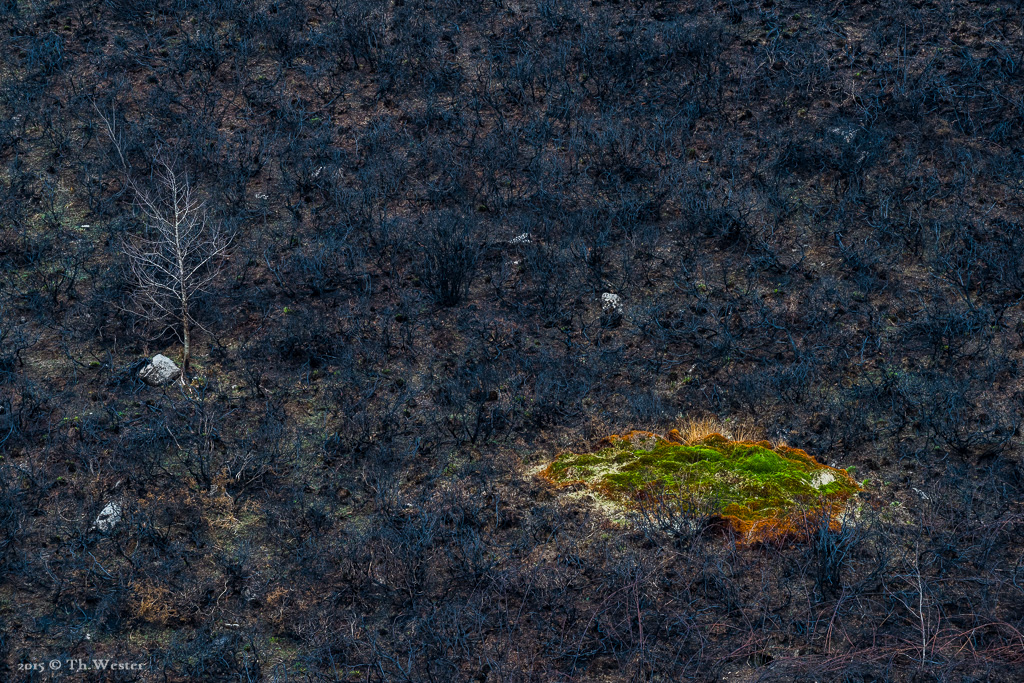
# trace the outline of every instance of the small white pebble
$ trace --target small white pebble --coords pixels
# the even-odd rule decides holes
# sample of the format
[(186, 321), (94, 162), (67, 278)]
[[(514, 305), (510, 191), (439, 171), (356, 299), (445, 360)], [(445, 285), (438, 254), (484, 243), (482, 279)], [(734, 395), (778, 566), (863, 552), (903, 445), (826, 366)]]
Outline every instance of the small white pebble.
[(602, 310), (604, 314), (618, 313), (622, 313), (622, 308), (621, 297), (617, 294), (606, 292), (601, 295)]

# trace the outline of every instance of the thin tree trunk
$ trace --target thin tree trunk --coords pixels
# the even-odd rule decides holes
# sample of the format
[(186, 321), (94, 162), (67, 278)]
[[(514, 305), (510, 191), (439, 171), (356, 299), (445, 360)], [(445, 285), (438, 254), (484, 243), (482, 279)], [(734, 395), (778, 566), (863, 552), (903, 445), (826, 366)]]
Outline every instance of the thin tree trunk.
[(184, 251), (182, 245), (181, 229), (182, 223), (186, 218), (183, 214), (179, 202), (179, 189), (172, 176), (172, 193), (174, 204), (174, 246), (178, 269), (178, 286), (180, 293), (183, 339), (183, 356), (181, 380), (183, 384), (187, 383), (187, 378), (191, 353), (187, 280), (184, 259)]
[(185, 383), (189, 368), (191, 352), (190, 330), (187, 299), (182, 301), (182, 317), (183, 339), (183, 359), (182, 382)]

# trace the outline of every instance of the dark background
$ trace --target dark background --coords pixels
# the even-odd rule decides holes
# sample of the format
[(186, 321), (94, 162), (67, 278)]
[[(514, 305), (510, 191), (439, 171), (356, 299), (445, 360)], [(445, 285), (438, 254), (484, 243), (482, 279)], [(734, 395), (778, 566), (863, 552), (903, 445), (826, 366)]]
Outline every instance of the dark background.
[[(49, 680), (17, 671), (17, 663), (96, 655), (149, 663), (147, 675), (113, 674), (103, 680), (220, 681), (1017, 680), (1024, 661), (1023, 470), (1020, 453), (1024, 160), (1024, 8), (1020, 2), (505, 2), (161, 0), (0, 0), (0, 679)], [(667, 428), (708, 415), (787, 443), (867, 480), (856, 521), (788, 547), (741, 547), (726, 538), (667, 534), (650, 525), (617, 525), (580, 493), (555, 490), (530, 474), (563, 449), (588, 450), (606, 433)], [(158, 157), (184, 172), (234, 239), (222, 274), (198, 304), (193, 390), (145, 388), (135, 374), (146, 356), (181, 353), (176, 335), (138, 315), (122, 243), (142, 226), (98, 111), (122, 125), (128, 160), (144, 186)], [(108, 501), (122, 500), (125, 517), (109, 535), (89, 529)], [(621, 295), (623, 316), (601, 314), (601, 293)]]

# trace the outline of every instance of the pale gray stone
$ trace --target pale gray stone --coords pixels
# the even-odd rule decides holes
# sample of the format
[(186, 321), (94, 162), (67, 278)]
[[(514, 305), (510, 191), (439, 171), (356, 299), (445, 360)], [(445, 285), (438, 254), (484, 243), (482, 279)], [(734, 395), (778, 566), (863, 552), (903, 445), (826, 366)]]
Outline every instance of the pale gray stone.
[(157, 354), (150, 363), (143, 367), (139, 374), (140, 378), (147, 384), (151, 386), (162, 386), (174, 381), (181, 376), (181, 370), (171, 359), (161, 354)]
[(613, 315), (622, 313), (622, 306), (621, 297), (617, 294), (605, 292), (601, 295), (602, 311), (605, 315)]
[(122, 514), (122, 509), (121, 504), (115, 501), (110, 501), (101, 511), (94, 522), (93, 528), (101, 532), (105, 533), (111, 530), (120, 521)]

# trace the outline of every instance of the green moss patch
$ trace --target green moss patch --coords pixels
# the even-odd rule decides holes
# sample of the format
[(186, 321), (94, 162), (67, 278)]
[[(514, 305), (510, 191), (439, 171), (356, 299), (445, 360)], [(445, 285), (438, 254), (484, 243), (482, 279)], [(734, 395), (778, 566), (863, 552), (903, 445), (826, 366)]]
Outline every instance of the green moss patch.
[(595, 452), (582, 454), (566, 453), (559, 455), (543, 473), (556, 484), (582, 483), (608, 500), (627, 508), (638, 506), (652, 495), (670, 494), (714, 503), (721, 517), (748, 540), (763, 540), (770, 536), (798, 534), (811, 513), (824, 511), (833, 516), (860, 487), (846, 471), (820, 464), (802, 450), (773, 446), (768, 442), (732, 441), (715, 433), (697, 442), (683, 443), (675, 431), (665, 437), (645, 432), (633, 432), (604, 439)]

